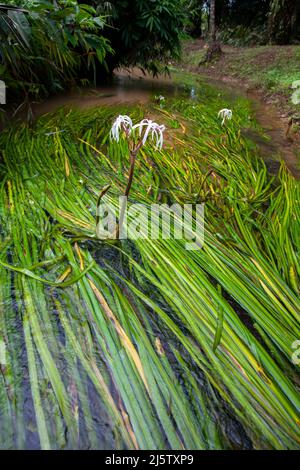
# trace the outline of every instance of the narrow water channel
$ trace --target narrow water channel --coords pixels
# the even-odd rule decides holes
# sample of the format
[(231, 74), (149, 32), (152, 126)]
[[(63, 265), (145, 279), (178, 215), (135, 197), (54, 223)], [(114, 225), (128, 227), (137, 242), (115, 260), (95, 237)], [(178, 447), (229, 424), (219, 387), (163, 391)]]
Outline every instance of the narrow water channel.
[[(75, 89), (70, 92), (55, 96), (33, 106), (34, 117), (38, 117), (46, 113), (50, 113), (63, 106), (85, 109), (103, 105), (132, 104), (145, 104), (156, 95), (165, 94), (163, 95), (180, 97), (186, 89), (176, 77), (176, 72), (170, 76), (153, 77), (147, 74), (143, 74), (139, 69), (127, 70), (122, 69), (116, 72), (113, 83), (109, 85), (95, 88), (81, 89)], [(242, 87), (233, 85), (224, 81), (210, 78), (209, 83), (227, 95), (233, 102), (240, 97), (246, 98), (252, 103), (253, 113), (257, 123), (261, 126), (262, 132), (248, 128), (242, 129), (242, 134), (256, 143), (261, 156), (266, 162), (269, 169), (272, 173), (278, 170), (281, 159), (285, 160), (288, 167), (296, 178), (300, 178), (300, 151), (299, 144), (290, 136), (286, 135), (287, 129), (275, 108), (263, 102), (255, 93), (245, 91)], [(191, 98), (194, 98), (199, 82), (207, 79), (190, 74), (195, 83), (189, 85)]]
[[(8, 369), (1, 368), (4, 394), (0, 397), (0, 420), (6, 427), (0, 436), (5, 438), (0, 447), (36, 449), (41, 447), (41, 424), (35, 419), (35, 409), (44, 400), (48, 407), (43, 408), (45, 423), (50, 423), (48, 432), (57, 448), (82, 449), (95, 448), (110, 449), (117, 445), (126, 448), (126, 443), (122, 442), (117, 430), (112, 425), (103, 396), (103, 390), (98, 390), (99, 371), (103, 372), (104, 381), (109, 382), (109, 390), (114, 403), (118, 403), (125, 423), (129, 422), (121, 401), (120, 388), (127, 398), (127, 387), (132, 387), (132, 397), (135, 392), (134, 387), (143, 385), (139, 377), (136, 384), (126, 384), (126, 359), (121, 348), (112, 349), (107, 356), (99, 354), (102, 344), (102, 330), (106, 325), (104, 320), (99, 330), (95, 326), (100, 316), (92, 316), (94, 305), (89, 304), (90, 298), (72, 288), (63, 295), (51, 288), (33, 287), (31, 295), (37, 306), (32, 308), (32, 316), (35, 322), (40, 324), (53, 357), (53, 364), (43, 349), (44, 343), (26, 330), (26, 312), (30, 298), (30, 289), (26, 290), (27, 299), (22, 298), (24, 286), (13, 282), (18, 277), (3, 269), (2, 285), (7, 286), (0, 301), (0, 307), (7, 312), (7, 345), (12, 338), (19, 346), (13, 359), (21, 368), (23, 375), (15, 376), (14, 380), (24, 391), (24, 395), (17, 398), (12, 414), (6, 400), (11, 396), (10, 386), (11, 376), (5, 374)], [(201, 92), (201, 84), (196, 77), (184, 84), (174, 77), (164, 77), (152, 78), (136, 70), (130, 71), (122, 70), (117, 73), (113, 85), (74, 91), (33, 105), (34, 117), (38, 118), (61, 107), (85, 109), (123, 104), (147, 104), (157, 95), (171, 97), (196, 99)], [(297, 166), (297, 146), (286, 139), (283, 128), (274, 111), (262, 104), (254, 97), (248, 96), (252, 103), (255, 118), (263, 130), (244, 127), (240, 132), (256, 144), (270, 171), (277, 171), (280, 158), (284, 158), (289, 168), (296, 176), (300, 176)], [(184, 384), (181, 368), (177, 369), (173, 350), (178, 350), (186, 361), (197, 388), (202, 390), (209, 399), (213, 396), (198, 366), (181, 352), (181, 345), (173, 335), (173, 330), (167, 331), (162, 322), (152, 321), (152, 309), (145, 309), (147, 321), (146, 327), (153, 331), (157, 340), (159, 354), (165, 354), (176, 379)], [(249, 449), (253, 444), (246, 431), (219, 396), (218, 409), (214, 410), (224, 429), (228, 441), (224, 445), (232, 448)], [(124, 275), (120, 253), (113, 252), (110, 245), (104, 246), (93, 242), (81, 247), (93, 258), (99, 270), (95, 279), (99, 281), (109, 299), (112, 295), (107, 278), (101, 279), (102, 270), (108, 265), (113, 266), (120, 276)], [(43, 165), (45, 139), (40, 143), (36, 137), (37, 158), (41, 158), (39, 169), (26, 180), (27, 184), (40, 185), (39, 172)], [(246, 96), (244, 92), (219, 82), (210, 83), (229, 97), (229, 103)], [(49, 378), (44, 372), (43, 361), (53, 367), (51, 379), (56, 386), (55, 393), (62, 398), (59, 404), (54, 401), (49, 386)], [(0, 251), (8, 264), (14, 264), (16, 254), (6, 249), (10, 241), (0, 239)], [(56, 236), (50, 214), (51, 206), (47, 206), (45, 214), (48, 218), (42, 227), (49, 231), (49, 238)], [(36, 360), (36, 370), (29, 370), (27, 366), (28, 351)], [(80, 357), (81, 361), (75, 360), (78, 351), (74, 346), (76, 340), (74, 331), (84, 352)], [(83, 209), (85, 190), (83, 186), (75, 203)], [(65, 399), (71, 410), (71, 416), (67, 413), (60, 419)], [(38, 388), (37, 381), (40, 385), (40, 396), (33, 398), (32, 387)], [(18, 255), (27, 262), (27, 251), (23, 246)], [(66, 189), (63, 182), (61, 188), (62, 195), (68, 191), (73, 194), (71, 183)], [(120, 282), (113, 288), (119, 296), (119, 287), (125, 291), (126, 286)], [(85, 360), (88, 355), (99, 358), (91, 365)], [(159, 299), (161, 309), (173, 315), (170, 309)], [(215, 445), (209, 435), (205, 444), (210, 449)], [(133, 300), (130, 311), (134, 319), (136, 305)], [(62, 384), (57, 380), (56, 369), (62, 375)], [(65, 168), (69, 177), (70, 169), (66, 156)], [(41, 348), (41, 352), (32, 346), (32, 339)], [(158, 428), (162, 435), (160, 446), (164, 445), (165, 434)], [(184, 338), (188, 337), (188, 331), (181, 325)], [(22, 146), (19, 150), (22, 158), (26, 153)], [(13, 207), (12, 201), (7, 201), (6, 209)], [(25, 208), (27, 196), (24, 192), (24, 200), (20, 199)], [(93, 290), (87, 285), (87, 292), (93, 295)], [(35, 201), (30, 201), (33, 215)], [(61, 255), (60, 249), (55, 255), (58, 260)], [(34, 147), (27, 147), (28, 156)], [(72, 209), (66, 206), (65, 215)], [(39, 266), (38, 259), (31, 266)], [(43, 241), (44, 233), (37, 234)], [(65, 240), (61, 240), (61, 250), (64, 246)], [(93, 327), (98, 334), (93, 337)], [(140, 319), (136, 316), (136, 327)], [(65, 319), (64, 307), (68, 312)], [(169, 408), (174, 405), (170, 399)], [(130, 401), (125, 404), (130, 409)], [(45, 193), (51, 190), (50, 184)], [(1, 347), (6, 349), (6, 342)], [(107, 337), (111, 333), (108, 328)]]

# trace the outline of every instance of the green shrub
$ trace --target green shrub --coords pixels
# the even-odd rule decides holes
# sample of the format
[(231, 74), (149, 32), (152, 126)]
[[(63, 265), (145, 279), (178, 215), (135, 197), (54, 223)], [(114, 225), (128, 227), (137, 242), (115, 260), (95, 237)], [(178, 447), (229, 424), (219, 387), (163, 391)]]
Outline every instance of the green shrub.
[(103, 30), (104, 24), (103, 17), (97, 15), (95, 10), (89, 5), (79, 5), (77, 1), (62, 0), (52, 3), (45, 0), (34, 0), (26, 2), (19, 0), (19, 7), (0, 6), (0, 76), (6, 82), (10, 96), (15, 95), (26, 98), (54, 93), (75, 81), (79, 70), (92, 69), (96, 74), (96, 61), (104, 63), (107, 52), (112, 51), (108, 41), (99, 33)]

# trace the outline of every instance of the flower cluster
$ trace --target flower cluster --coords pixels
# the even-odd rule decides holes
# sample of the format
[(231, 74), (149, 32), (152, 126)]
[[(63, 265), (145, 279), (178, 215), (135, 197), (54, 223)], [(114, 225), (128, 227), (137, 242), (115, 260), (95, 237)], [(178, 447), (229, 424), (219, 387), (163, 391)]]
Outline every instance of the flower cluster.
[(119, 142), (121, 132), (125, 132), (125, 134), (129, 134), (130, 133), (133, 126), (133, 123), (130, 117), (126, 115), (119, 115), (113, 124), (111, 129), (110, 136), (111, 140), (115, 140), (115, 141)]
[(139, 130), (139, 137), (142, 139), (142, 143), (144, 146), (149, 137), (151, 137), (151, 139), (155, 144), (156, 149), (161, 149), (163, 145), (163, 134), (166, 129), (164, 125), (160, 125), (148, 119), (144, 119), (137, 125), (133, 126), (132, 130)]
[(222, 122), (221, 125), (225, 125), (224, 124), (226, 120), (231, 120), (233, 115), (232, 110), (225, 108), (221, 110), (220, 110), (217, 116), (222, 118)]
[(134, 136), (138, 131), (138, 135), (140, 140), (139, 145), (145, 145), (149, 138), (154, 142), (156, 149), (162, 149), (163, 143), (163, 134), (166, 129), (164, 125), (160, 125), (148, 119), (144, 119), (139, 123), (134, 126), (131, 118), (125, 115), (121, 115), (114, 121), (110, 134), (110, 139), (119, 142), (121, 132), (123, 131), (128, 139), (130, 135)]

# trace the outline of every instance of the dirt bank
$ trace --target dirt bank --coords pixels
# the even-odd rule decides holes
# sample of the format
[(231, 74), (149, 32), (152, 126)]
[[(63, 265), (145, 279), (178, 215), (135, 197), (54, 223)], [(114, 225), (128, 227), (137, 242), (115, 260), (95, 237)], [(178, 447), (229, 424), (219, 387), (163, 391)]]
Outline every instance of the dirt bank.
[(275, 107), (280, 117), (287, 127), (292, 118), (293, 123), (289, 131), (289, 135), (299, 134), (300, 120), (300, 105), (295, 106), (291, 101), (292, 83), (296, 80), (300, 80), (300, 46), (267, 46), (239, 48), (222, 45), (223, 53), (219, 60), (209, 64), (202, 63), (206, 51), (207, 45), (202, 39), (184, 42), (181, 64), (176, 64), (184, 69), (221, 80), (234, 86), (242, 87), (248, 92), (256, 95), (267, 104)]
[(239, 48), (223, 45), (222, 49), (223, 53), (218, 61), (208, 64), (201, 63), (205, 56), (207, 45), (204, 40), (192, 40), (185, 43), (183, 47), (182, 62), (173, 65), (181, 70), (192, 72), (208, 78), (218, 84), (223, 83), (226, 87), (244, 94), (254, 102), (257, 120), (265, 130), (270, 139), (270, 144), (264, 149), (270, 154), (275, 153), (278, 148), (296, 177), (300, 176), (299, 164), (300, 146), (300, 105), (296, 106), (291, 103), (291, 85), (294, 80), (300, 79), (300, 46), (266, 46), (247, 48)]

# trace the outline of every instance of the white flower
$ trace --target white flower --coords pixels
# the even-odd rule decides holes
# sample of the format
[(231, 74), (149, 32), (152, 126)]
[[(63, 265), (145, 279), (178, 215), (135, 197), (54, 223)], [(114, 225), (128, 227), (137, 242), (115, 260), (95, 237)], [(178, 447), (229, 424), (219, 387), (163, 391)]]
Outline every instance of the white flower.
[(121, 132), (124, 131), (128, 139), (137, 129), (139, 134), (140, 140), (140, 145), (145, 145), (145, 144), (149, 137), (155, 143), (156, 149), (161, 149), (163, 145), (163, 133), (165, 130), (165, 125), (159, 125), (151, 120), (145, 119), (139, 123), (133, 126), (132, 119), (128, 116), (124, 115), (120, 115), (115, 121), (111, 129), (110, 136), (111, 140), (119, 141)]
[(123, 131), (130, 133), (133, 126), (133, 125), (132, 121), (130, 117), (126, 115), (119, 115), (113, 124), (111, 129), (110, 136), (111, 140), (115, 140), (115, 141), (119, 142), (120, 138), (120, 133)]
[(160, 101), (165, 101), (165, 97), (162, 95), (158, 95), (160, 96), (155, 96), (155, 100)]
[(7, 364), (6, 353), (6, 346), (4, 341), (2, 340), (0, 340), (0, 364), (1, 366), (5, 366)]
[(145, 144), (150, 135), (152, 140), (154, 142), (155, 142), (156, 149), (161, 149), (163, 145), (163, 133), (166, 129), (164, 125), (159, 125), (151, 120), (145, 119), (138, 124), (132, 127), (133, 131), (137, 129), (139, 130), (139, 136), (142, 137), (142, 144), (145, 145)]
[(292, 83), (292, 88), (295, 89), (300, 88), (300, 80), (297, 80)]
[(233, 114), (231, 110), (226, 108), (220, 110), (217, 116), (222, 118), (222, 123), (221, 123), (223, 126), (227, 118), (228, 120), (232, 119)]

